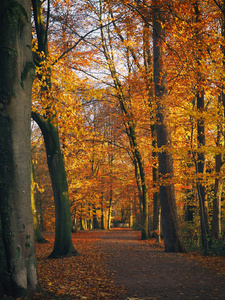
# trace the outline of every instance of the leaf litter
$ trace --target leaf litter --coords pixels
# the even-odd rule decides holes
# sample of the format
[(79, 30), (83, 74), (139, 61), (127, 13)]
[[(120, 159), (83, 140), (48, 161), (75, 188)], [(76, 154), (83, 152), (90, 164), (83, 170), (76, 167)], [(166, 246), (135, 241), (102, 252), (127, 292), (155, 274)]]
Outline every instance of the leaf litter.
[[(41, 287), (41, 291), (36, 293), (30, 297), (25, 299), (35, 300), (40, 299), (85, 299), (89, 300), (96, 299), (106, 299), (110, 300), (117, 299), (127, 299), (125, 288), (121, 285), (115, 283), (113, 279), (113, 273), (109, 271), (106, 265), (107, 258), (112, 254), (107, 251), (100, 251), (96, 244), (103, 232), (102, 230), (96, 231), (79, 231), (71, 235), (75, 249), (82, 255), (55, 259), (47, 259), (53, 248), (54, 242), (54, 233), (43, 233), (44, 237), (50, 242), (47, 244), (36, 244), (36, 250), (38, 274)], [(225, 258), (220, 256), (204, 256), (200, 254), (191, 252), (186, 254), (178, 254), (184, 256), (191, 261), (194, 261), (202, 267), (210, 269), (223, 274), (225, 273)], [(140, 246), (144, 244), (155, 250), (162, 252), (164, 251), (163, 242), (158, 243), (153, 239), (144, 241), (138, 240)], [(116, 265), (118, 262), (115, 256), (114, 257)], [(128, 242), (127, 247), (130, 247)], [(167, 253), (164, 253), (166, 258)]]
[(72, 238), (75, 249), (80, 253), (80, 255), (54, 259), (47, 259), (53, 248), (54, 242), (54, 233), (43, 233), (44, 237), (50, 242), (46, 244), (36, 244), (36, 251), (38, 275), (41, 287), (41, 291), (26, 299), (34, 300), (39, 299), (99, 299), (119, 299), (125, 292), (122, 287), (114, 284), (110, 273), (105, 266), (104, 261), (104, 256), (101, 252), (97, 250), (94, 244), (97, 241), (100, 231), (79, 231), (72, 234)]

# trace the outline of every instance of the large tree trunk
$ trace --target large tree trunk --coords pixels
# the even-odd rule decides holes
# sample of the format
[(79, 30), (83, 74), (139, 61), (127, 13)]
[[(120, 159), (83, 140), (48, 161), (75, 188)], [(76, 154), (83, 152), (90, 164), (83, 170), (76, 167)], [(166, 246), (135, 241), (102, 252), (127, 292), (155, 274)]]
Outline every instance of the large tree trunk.
[[(166, 100), (168, 95), (167, 88), (167, 74), (165, 64), (165, 54), (164, 50), (165, 44), (165, 32), (162, 26), (164, 21), (163, 17), (163, 13), (161, 10), (161, 1), (153, 0), (153, 28), (154, 74), (155, 94), (157, 109), (157, 123), (156, 127), (157, 135), (157, 144), (159, 149), (162, 148), (158, 155), (159, 163), (159, 175), (163, 181), (171, 181), (173, 177), (173, 160), (171, 152), (170, 154), (171, 140), (171, 136), (169, 124), (169, 109)], [(178, 221), (174, 189), (174, 183), (168, 183), (166, 184), (161, 184), (160, 189), (161, 212), (165, 250), (169, 252), (184, 252), (186, 250), (181, 237)]]
[(52, 252), (49, 257), (59, 257), (71, 255), (76, 255), (77, 251), (73, 247), (71, 235), (71, 218), (69, 198), (68, 191), (68, 187), (66, 175), (62, 153), (61, 152), (57, 124), (53, 117), (46, 119), (42, 117), (38, 114), (32, 112), (32, 116), (35, 121), (39, 126), (42, 132), (44, 138), (46, 150), (47, 160), (49, 170), (50, 174), (54, 198), (55, 210), (55, 239), (54, 248)]
[(31, 185), (30, 174), (30, 122), (31, 100), (32, 77), (34, 73), (34, 64), (32, 59), (31, 44), (30, 1), (26, 0), (11, 1), (7, 0), (0, 0), (0, 64), (1, 68), (0, 77), (0, 297), (5, 294), (19, 297), (31, 290), (36, 290), (38, 286), (38, 281), (36, 269), (35, 244), (30, 197), (31, 197), (30, 189)]

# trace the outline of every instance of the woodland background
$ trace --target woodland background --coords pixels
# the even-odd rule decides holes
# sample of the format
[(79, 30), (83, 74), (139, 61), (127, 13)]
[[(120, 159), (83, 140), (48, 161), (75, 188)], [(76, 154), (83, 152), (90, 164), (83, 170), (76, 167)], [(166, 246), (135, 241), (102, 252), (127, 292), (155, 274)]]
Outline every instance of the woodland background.
[[(159, 186), (174, 184), (178, 216), (183, 234), (189, 247), (201, 247), (201, 238), (199, 204), (203, 200), (207, 216), (206, 225), (210, 227), (211, 237), (218, 239), (222, 237), (224, 226), (223, 188), (224, 166), (224, 23), (224, 3), (216, 1), (168, 1), (161, 3), (163, 15), (162, 26), (165, 31), (164, 50), (164, 63), (167, 74), (167, 96), (163, 99), (162, 106), (168, 107), (168, 121), (171, 132), (171, 145), (159, 148), (156, 143), (155, 128), (157, 121), (157, 110), (154, 98), (152, 19), (152, 1), (75, 1), (51, 1), (50, 14), (44, 1), (42, 15), (45, 23), (49, 22), (47, 34), (48, 52), (42, 51), (43, 59), (36, 72), (33, 88), (33, 111), (43, 115), (52, 114), (57, 125), (67, 176), (73, 229), (110, 228), (111, 224), (126, 223), (141, 229), (143, 208), (142, 201), (144, 184), (148, 193), (148, 210), (149, 234), (159, 235)], [(47, 168), (44, 142), (36, 123), (32, 123), (32, 159), (34, 163), (38, 218), (42, 230), (54, 230), (54, 207), (50, 181)], [(173, 156), (174, 172), (171, 178), (158, 177), (157, 165), (157, 154), (165, 151)], [(40, 49), (34, 29), (34, 50), (40, 57)], [(142, 170), (137, 162), (136, 149), (141, 157)], [(135, 142), (129, 130), (130, 123), (135, 131)], [(50, 93), (47, 80), (50, 71), (51, 77), (51, 88)], [(49, 94), (46, 102), (46, 85)], [(144, 171), (144, 183), (140, 173)], [(222, 242), (219, 252), (224, 247)]]
[[(40, 231), (55, 231), (54, 246), (49, 258), (73, 257), (79, 254), (73, 243), (71, 233), (87, 229), (109, 229), (114, 226), (129, 226), (139, 230), (142, 241), (154, 237), (160, 242), (161, 238), (166, 252), (185, 252), (196, 249), (206, 254), (225, 254), (224, 225), (224, 202), (225, 122), (225, 0), (162, 1), (158, 0), (82, 0), (78, 1), (64, 0), (1, 0), (0, 8), (0, 182), (0, 295), (18, 297), (38, 290), (40, 286), (38, 278), (35, 249), (35, 243), (47, 242)], [(32, 118), (32, 137), (30, 128)]]

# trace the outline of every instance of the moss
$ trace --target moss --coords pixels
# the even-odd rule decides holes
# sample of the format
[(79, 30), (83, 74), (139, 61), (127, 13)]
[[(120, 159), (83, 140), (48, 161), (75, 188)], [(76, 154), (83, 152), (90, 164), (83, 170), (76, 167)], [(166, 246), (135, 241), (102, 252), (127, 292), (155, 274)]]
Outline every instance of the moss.
[(7, 16), (10, 23), (14, 25), (16, 21), (18, 25), (18, 29), (21, 31), (25, 25), (23, 20), (24, 20), (25, 17), (26, 22), (29, 22), (27, 13), (25, 9), (21, 4), (16, 1), (15, 1), (8, 7), (7, 12)]
[(30, 234), (27, 234), (26, 237), (27, 240), (25, 244), (25, 247), (28, 248), (31, 246), (31, 239)]
[(28, 75), (29, 73), (33, 80), (34, 79), (35, 63), (33, 61), (29, 61), (27, 62), (26, 62), (25, 66), (21, 74), (21, 79), (20, 83), (23, 89), (24, 88), (23, 81), (24, 83), (24, 79), (25, 81)]

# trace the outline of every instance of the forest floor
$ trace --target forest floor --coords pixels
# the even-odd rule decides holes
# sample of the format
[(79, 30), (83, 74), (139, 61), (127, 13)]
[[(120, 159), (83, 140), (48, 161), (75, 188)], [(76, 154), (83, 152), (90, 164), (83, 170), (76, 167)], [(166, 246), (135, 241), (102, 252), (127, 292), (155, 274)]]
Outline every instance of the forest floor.
[(42, 291), (27, 299), (35, 300), (38, 299), (81, 299), (136, 300), (159, 299), (225, 299), (225, 257), (211, 256), (206, 257), (196, 253), (181, 254), (164, 252), (163, 245), (153, 240), (143, 241), (140, 240), (140, 232), (127, 229), (114, 229), (109, 231), (79, 231), (72, 234), (73, 241), (75, 248), (79, 251), (80, 255), (58, 259), (48, 259), (47, 257), (52, 251), (54, 240), (54, 235), (50, 233), (43, 234), (50, 243), (44, 244), (37, 244), (36, 251), (38, 263), (38, 273)]

